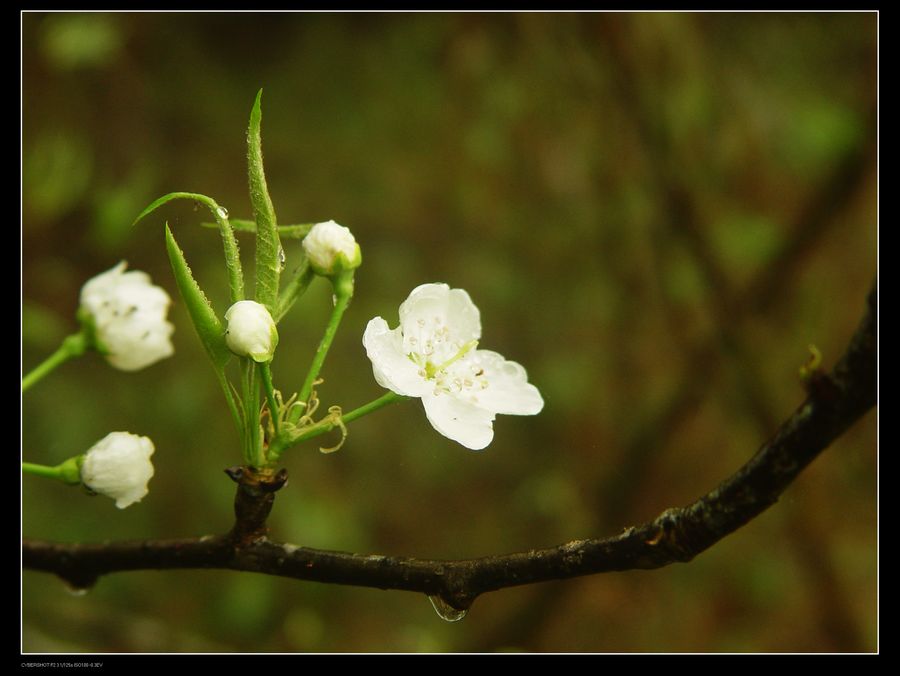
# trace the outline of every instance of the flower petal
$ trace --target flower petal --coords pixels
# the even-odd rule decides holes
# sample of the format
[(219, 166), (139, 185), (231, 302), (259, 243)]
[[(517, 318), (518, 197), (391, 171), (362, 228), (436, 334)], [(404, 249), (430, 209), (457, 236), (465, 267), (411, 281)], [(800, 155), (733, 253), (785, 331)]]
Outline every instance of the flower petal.
[(422, 398), (428, 420), (439, 433), (472, 450), (480, 450), (489, 445), (493, 438), (493, 430), (492, 423), (495, 417), (492, 412), (446, 393), (435, 394), (429, 393)]
[(363, 344), (372, 363), (374, 376), (378, 384), (398, 394), (415, 397), (420, 397), (429, 390), (429, 384), (419, 373), (419, 369), (403, 351), (403, 339), (401, 329), (390, 330), (386, 321), (379, 316), (369, 321), (363, 336)]
[(174, 350), (170, 338), (175, 327), (165, 319), (171, 301), (165, 290), (152, 284), (149, 275), (140, 271), (125, 271), (127, 265), (123, 260), (116, 267), (89, 280), (82, 288), (80, 301), (81, 310), (90, 316), (95, 334), (96, 345), (104, 354), (111, 365), (121, 370), (132, 371), (141, 369), (173, 354)]
[(534, 415), (542, 410), (544, 402), (537, 388), (527, 382), (527, 374), (524, 368), (516, 362), (506, 360), (501, 354), (487, 350), (475, 350), (467, 359), (469, 368), (483, 369), (486, 386), (478, 394), (477, 404), (495, 414)]
[(235, 303), (226, 311), (225, 318), (228, 323), (225, 335), (226, 343), (229, 349), (237, 355), (249, 357), (256, 362), (263, 363), (271, 361), (279, 338), (275, 323), (267, 308), (260, 303), (250, 300), (243, 300)]
[(436, 317), (443, 326), (448, 327), (451, 333), (450, 340), (462, 344), (479, 339), (481, 335), (480, 312), (464, 289), (451, 289), (444, 283), (430, 283), (421, 285), (412, 291), (407, 300), (402, 303), (399, 310), (401, 326), (405, 336), (414, 335), (422, 326), (431, 331)]
[(114, 499), (118, 508), (123, 509), (141, 500), (148, 492), (148, 483), (154, 474), (154, 468), (150, 459), (155, 449), (153, 442), (148, 438), (125, 432), (112, 432), (95, 444), (85, 455), (82, 462), (80, 471), (82, 483), (95, 492), (106, 495)]

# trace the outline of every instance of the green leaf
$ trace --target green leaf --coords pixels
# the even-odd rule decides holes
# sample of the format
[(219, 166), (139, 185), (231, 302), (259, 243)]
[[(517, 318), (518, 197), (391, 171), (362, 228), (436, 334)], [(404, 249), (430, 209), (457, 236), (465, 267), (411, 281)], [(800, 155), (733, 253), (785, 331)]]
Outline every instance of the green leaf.
[(176, 242), (167, 223), (165, 229), (167, 250), (178, 288), (199, 337), (217, 372), (222, 373), (225, 365), (232, 355), (225, 342), (225, 330), (207, 298), (193, 276), (182, 251)]
[[(303, 240), (315, 224), (309, 223), (307, 224), (300, 224), (280, 225), (276, 227), (280, 238)], [(235, 231), (239, 232), (256, 233), (256, 222), (248, 219), (230, 219), (230, 223)], [(217, 223), (207, 222), (202, 222), (201, 226), (212, 229), (219, 227)]]
[(228, 273), (232, 304), (244, 299), (243, 276), (237, 241), (228, 218), (227, 210), (221, 207), (210, 197), (200, 194), (181, 192), (173, 192), (158, 198), (141, 212), (132, 225), (136, 224), (151, 213), (168, 202), (178, 199), (186, 199), (203, 204), (209, 208), (213, 215), (220, 230), (223, 243), (227, 273)]
[(274, 314), (278, 295), (280, 270), (280, 245), (274, 209), (267, 187), (263, 165), (260, 128), (261, 122), (261, 99), (262, 91), (260, 88), (251, 112), (247, 137), (248, 141), (248, 170), (250, 197), (256, 224), (256, 301), (266, 306), (269, 311)]

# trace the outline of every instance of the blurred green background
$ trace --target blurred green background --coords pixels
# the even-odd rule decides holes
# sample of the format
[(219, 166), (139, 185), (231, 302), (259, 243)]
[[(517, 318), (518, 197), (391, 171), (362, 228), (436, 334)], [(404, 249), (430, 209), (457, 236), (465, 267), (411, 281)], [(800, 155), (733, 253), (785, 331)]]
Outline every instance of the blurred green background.
[[(861, 318), (864, 299), (877, 270), (876, 14), (302, 14), (23, 14), (23, 369), (33, 368), (72, 330), (80, 286), (122, 259), (152, 275), (174, 297), (175, 357), (136, 374), (113, 371), (95, 354), (66, 365), (23, 397), (23, 454), (29, 461), (54, 463), (84, 450), (114, 429), (149, 435), (157, 446), (150, 495), (129, 509), (32, 477), (23, 478), (23, 533), (31, 537), (75, 542), (193, 536), (228, 530), (234, 487), (221, 469), (241, 462), (237, 437), (173, 282), (164, 249), (163, 221), (168, 219), (202, 286), (222, 313), (228, 292), (218, 234), (198, 226), (208, 215), (180, 203), (130, 228), (139, 210), (164, 193), (178, 190), (208, 193), (237, 217), (248, 217), (244, 133), (255, 91), (263, 86), (263, 143), (269, 185), (281, 223), (335, 220), (352, 228), (364, 251), (357, 292), (324, 370), (323, 403), (354, 407), (381, 394), (360, 341), (364, 327), (377, 314), (396, 324), (398, 304), (421, 282), (441, 281), (467, 289), (483, 313), (483, 346), (524, 364), (547, 402), (539, 417), (497, 419), (495, 442), (484, 452), (470, 452), (432, 431), (417, 401), (395, 406), (354, 424), (341, 452), (324, 457), (313, 443), (285, 454), (291, 484), (279, 494), (270, 522), (273, 538), (311, 547), (432, 558), (464, 558), (549, 546), (576, 538), (608, 535), (698, 497), (742, 464), (804, 398), (796, 371), (815, 342), (830, 369)], [(23, 573), (23, 648), (27, 651), (863, 651), (877, 648), (876, 416), (871, 412), (811, 466), (772, 509), (689, 564), (510, 589), (480, 597), (462, 623), (444, 624), (423, 596), (216, 571), (139, 572), (110, 575), (84, 596), (72, 596), (53, 576)], [(298, 388), (331, 305), (329, 286), (318, 280), (280, 329), (275, 386)], [(246, 273), (252, 274), (252, 241), (242, 238)], [(289, 270), (298, 245), (286, 247)]]

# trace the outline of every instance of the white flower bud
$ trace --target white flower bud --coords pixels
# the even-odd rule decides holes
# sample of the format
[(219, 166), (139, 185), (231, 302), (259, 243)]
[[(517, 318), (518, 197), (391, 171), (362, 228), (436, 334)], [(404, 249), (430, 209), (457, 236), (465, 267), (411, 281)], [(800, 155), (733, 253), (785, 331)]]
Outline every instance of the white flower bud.
[(256, 362), (266, 362), (271, 361), (278, 342), (278, 335), (276, 326), (269, 311), (261, 304), (254, 301), (244, 300), (236, 303), (229, 308), (225, 315), (228, 324), (226, 332), (226, 342), (230, 350), (240, 356), (248, 356)]
[(113, 432), (97, 443), (85, 454), (80, 470), (82, 483), (91, 490), (114, 499), (118, 508), (122, 509), (141, 500), (148, 492), (147, 484), (154, 473), (154, 468), (150, 459), (155, 449), (152, 441), (148, 438), (125, 432)]
[(303, 246), (313, 269), (317, 274), (329, 277), (339, 272), (355, 269), (361, 264), (361, 250), (353, 235), (349, 229), (336, 223), (333, 220), (316, 224), (303, 240)]
[(171, 300), (165, 290), (152, 284), (150, 278), (146, 273), (138, 271), (125, 272), (127, 263), (122, 261), (116, 267), (89, 280), (82, 288), (80, 300), (80, 314), (93, 326), (95, 345), (113, 367), (127, 371), (139, 370), (173, 354), (174, 350), (170, 337), (175, 327), (165, 319)]

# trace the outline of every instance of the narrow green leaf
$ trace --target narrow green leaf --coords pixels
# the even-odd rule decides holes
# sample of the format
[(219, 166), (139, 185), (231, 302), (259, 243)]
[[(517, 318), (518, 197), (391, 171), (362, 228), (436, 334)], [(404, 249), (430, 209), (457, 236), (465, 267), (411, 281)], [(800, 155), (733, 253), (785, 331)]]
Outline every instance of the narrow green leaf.
[(230, 223), (229, 223), (227, 211), (221, 207), (210, 197), (200, 194), (181, 192), (173, 192), (159, 198), (145, 208), (135, 220), (132, 225), (136, 224), (158, 208), (171, 201), (178, 199), (186, 199), (201, 203), (208, 207), (215, 219), (222, 237), (226, 265), (229, 281), (232, 303), (239, 301), (244, 299), (244, 291), (242, 270), (237, 241)]
[(180, 294), (184, 301), (198, 335), (217, 372), (221, 373), (232, 354), (225, 343), (225, 330), (204, 293), (195, 280), (182, 252), (176, 242), (167, 223), (165, 227), (166, 239), (166, 247)]
[(248, 141), (248, 171), (250, 196), (257, 228), (256, 245), (256, 301), (266, 306), (271, 313), (275, 312), (279, 287), (280, 265), (279, 255), (280, 245), (274, 208), (268, 192), (264, 171), (261, 144), (261, 100), (262, 92), (260, 88), (251, 112), (247, 137)]
[[(278, 233), (280, 238), (295, 239), (302, 240), (309, 232), (312, 228), (314, 224), (310, 223), (308, 224), (299, 224), (281, 225), (277, 226)], [(256, 225), (255, 221), (246, 219), (230, 219), (231, 227), (237, 232), (256, 233)], [(219, 227), (217, 223), (208, 222), (204, 222), (200, 225), (207, 228), (214, 229)]]

